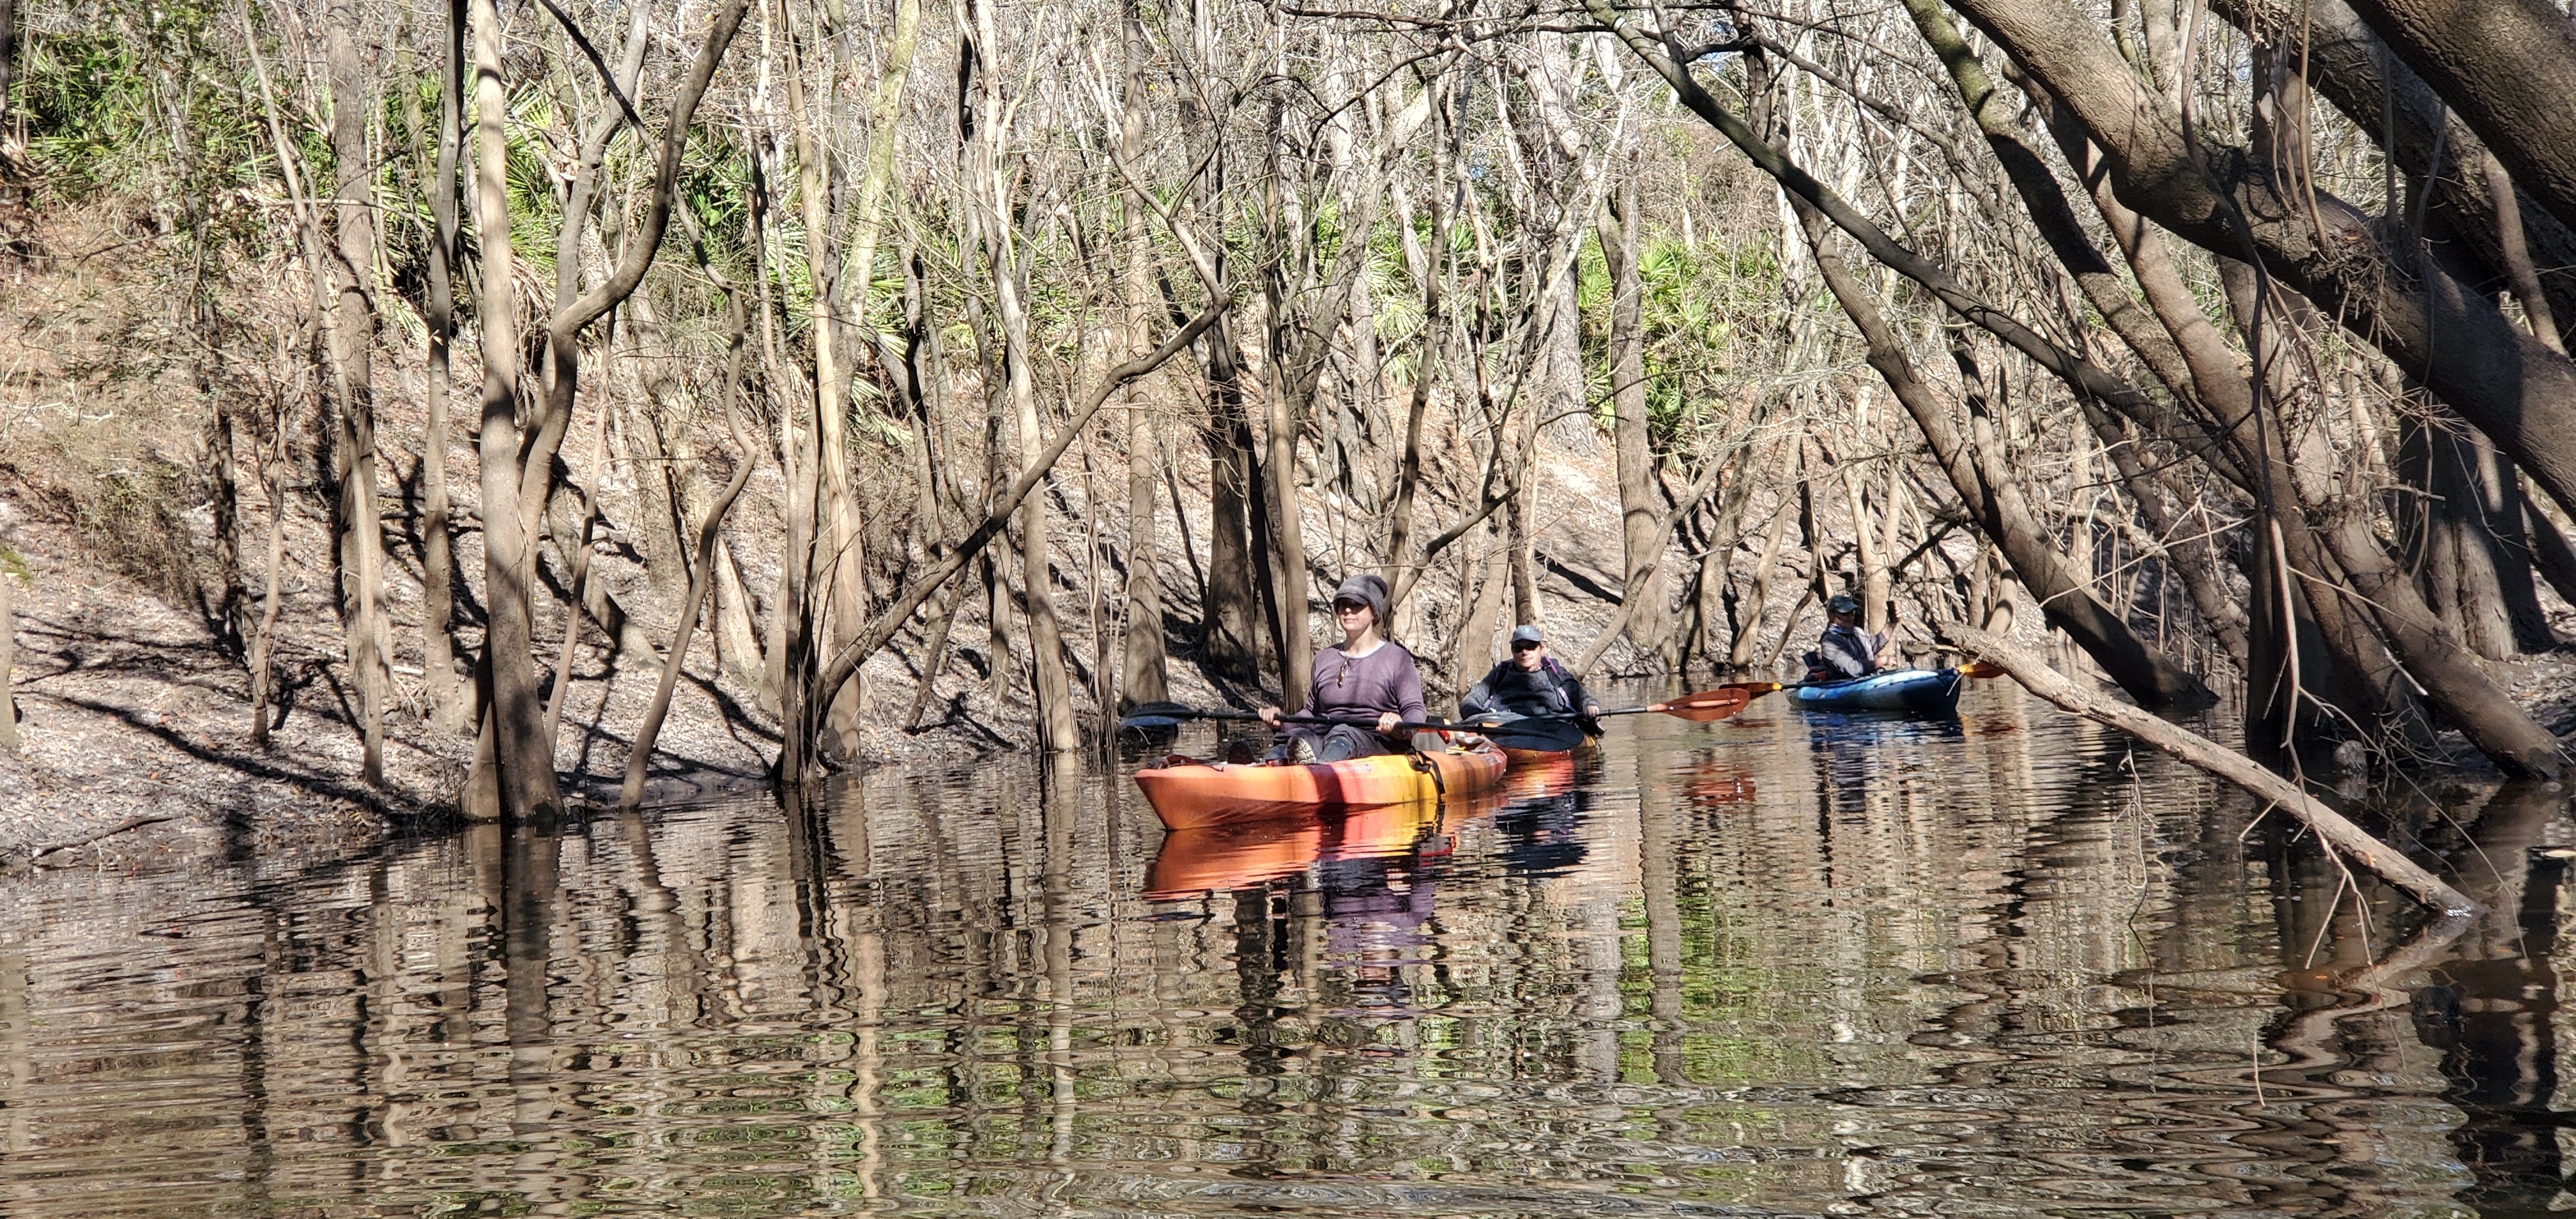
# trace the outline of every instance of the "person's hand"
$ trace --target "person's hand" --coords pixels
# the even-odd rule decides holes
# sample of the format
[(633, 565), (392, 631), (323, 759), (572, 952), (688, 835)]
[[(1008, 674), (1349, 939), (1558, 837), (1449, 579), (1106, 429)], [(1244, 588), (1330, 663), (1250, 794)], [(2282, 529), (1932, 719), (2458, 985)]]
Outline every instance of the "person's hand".
[(1598, 718), (1601, 713), (1602, 709), (1597, 702), (1587, 700), (1583, 713), (1586, 718)]
[(1260, 720), (1274, 729), (1280, 728), (1281, 722), (1281, 708), (1274, 706), (1267, 706), (1257, 709), (1256, 713)]
[(1397, 724), (1401, 722), (1400, 713), (1393, 711), (1382, 712), (1378, 718), (1377, 725), (1377, 731), (1382, 734), (1393, 732)]

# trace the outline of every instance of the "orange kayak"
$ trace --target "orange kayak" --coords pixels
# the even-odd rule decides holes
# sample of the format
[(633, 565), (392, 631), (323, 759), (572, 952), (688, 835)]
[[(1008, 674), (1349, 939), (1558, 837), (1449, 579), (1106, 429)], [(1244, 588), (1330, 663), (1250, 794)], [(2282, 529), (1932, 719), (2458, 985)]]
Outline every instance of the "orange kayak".
[(1432, 754), (1394, 754), (1302, 765), (1229, 765), (1182, 759), (1136, 773), (1135, 780), (1167, 828), (1176, 830), (1275, 817), (1285, 812), (1366, 809), (1482, 792), (1500, 782), (1507, 765), (1505, 755), (1490, 746), (1454, 747)]

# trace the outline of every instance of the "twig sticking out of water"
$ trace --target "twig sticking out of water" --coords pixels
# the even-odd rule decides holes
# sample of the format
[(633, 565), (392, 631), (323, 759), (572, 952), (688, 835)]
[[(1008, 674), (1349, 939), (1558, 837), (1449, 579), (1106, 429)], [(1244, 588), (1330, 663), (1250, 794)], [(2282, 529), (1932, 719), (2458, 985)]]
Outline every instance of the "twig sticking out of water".
[(0, 861), (35, 865), (51, 854), (91, 844), (132, 830), (178, 819), (174, 814), (157, 814), (131, 818), (114, 826), (96, 831), (64, 842), (32, 847), (23, 852), (0, 857)]
[(2438, 913), (2451, 916), (2479, 913), (2480, 905), (2287, 780), (2253, 760), (2185, 728), (2078, 686), (2036, 656), (1997, 636), (1962, 625), (1949, 625), (1947, 635), (1974, 655), (1997, 664), (2035, 695), (2068, 711), (2125, 732), (2156, 749), (2229, 782), (2299, 819), (2326, 841)]

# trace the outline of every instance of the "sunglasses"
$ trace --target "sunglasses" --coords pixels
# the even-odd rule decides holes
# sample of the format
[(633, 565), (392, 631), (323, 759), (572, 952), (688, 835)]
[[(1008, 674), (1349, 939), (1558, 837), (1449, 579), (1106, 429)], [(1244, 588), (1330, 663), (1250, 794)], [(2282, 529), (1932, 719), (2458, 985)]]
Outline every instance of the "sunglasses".
[(1542, 643), (1534, 641), (1520, 641), (1512, 644), (1510, 649), (1515, 653), (1534, 650), (1543, 647)]

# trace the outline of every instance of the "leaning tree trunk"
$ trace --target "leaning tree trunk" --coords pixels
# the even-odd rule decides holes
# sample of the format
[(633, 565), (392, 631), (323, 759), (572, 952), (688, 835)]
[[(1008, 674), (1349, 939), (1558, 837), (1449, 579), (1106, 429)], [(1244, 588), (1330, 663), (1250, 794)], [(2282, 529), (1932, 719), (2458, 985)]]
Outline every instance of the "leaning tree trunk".
[(2152, 648), (2096, 597), (2054, 548), (1997, 454), (1966, 443), (1940, 404), (1934, 400), (1873, 299), (1851, 274), (1829, 242), (1825, 217), (1794, 194), (1791, 198), (1827, 285), (1866, 338), (1869, 360), (1913, 418), (1962, 501), (2004, 553), (2019, 580), (2031, 590), (2051, 624), (2064, 631), (2143, 707), (2204, 706), (2215, 699), (2198, 677)]

